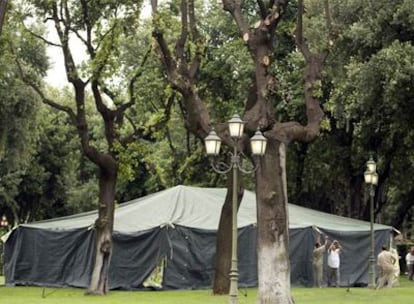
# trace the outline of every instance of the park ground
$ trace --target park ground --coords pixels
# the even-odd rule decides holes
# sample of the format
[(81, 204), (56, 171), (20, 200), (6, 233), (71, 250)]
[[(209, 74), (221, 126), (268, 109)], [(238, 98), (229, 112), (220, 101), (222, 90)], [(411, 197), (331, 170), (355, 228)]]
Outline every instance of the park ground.
[[(4, 286), (4, 278), (0, 277), (0, 304), (23, 304), (99, 304), (133, 304), (228, 304), (228, 296), (213, 296), (210, 290), (172, 291), (112, 291), (106, 296), (84, 296), (84, 289), (62, 288), (24, 287), (8, 287)], [(400, 281), (400, 286), (389, 289), (375, 290), (367, 288), (293, 288), (292, 293), (296, 304), (368, 304), (407, 304), (414, 303), (414, 282), (410, 282), (403, 276)], [(257, 289), (240, 289), (239, 298), (239, 304), (255, 304)]]

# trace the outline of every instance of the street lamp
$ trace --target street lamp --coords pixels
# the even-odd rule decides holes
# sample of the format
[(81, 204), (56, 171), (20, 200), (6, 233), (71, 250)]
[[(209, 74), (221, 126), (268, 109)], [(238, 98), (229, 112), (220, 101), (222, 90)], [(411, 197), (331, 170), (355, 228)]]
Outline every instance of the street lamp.
[(9, 224), (7, 219), (6, 215), (3, 214), (1, 219), (0, 222), (0, 227), (3, 228), (7, 229)]
[[(1, 245), (0, 256), (0, 275), (4, 275), (4, 244), (0, 244)], [(3, 229), (8, 230), (9, 223), (8, 222), (6, 215), (3, 214), (0, 221), (0, 237)]]
[(367, 168), (364, 174), (365, 184), (369, 185), (370, 205), (370, 246), (369, 269), (369, 273), (370, 279), (369, 286), (375, 289), (375, 261), (374, 252), (375, 248), (374, 221), (374, 203), (375, 187), (378, 183), (378, 175), (376, 171), (376, 164), (374, 160), (370, 157), (366, 164)]
[[(253, 173), (257, 168), (257, 166), (250, 170), (242, 168), (240, 160), (241, 153), (237, 149), (238, 140), (242, 138), (244, 129), (245, 122), (236, 114), (228, 122), (229, 132), (234, 148), (233, 153), (230, 153), (231, 157), (230, 164), (219, 162), (216, 166), (213, 161), (211, 164), (214, 171), (223, 174), (227, 173), (233, 169), (232, 209), (232, 244), (230, 278), (229, 303), (234, 304), (238, 303), (238, 275), (237, 240), (238, 235), (237, 228), (237, 197), (238, 169), (244, 173)], [(267, 140), (258, 129), (250, 140), (251, 151), (254, 156), (263, 156), (266, 150)], [(221, 140), (213, 128), (205, 139), (206, 154), (210, 156), (217, 156), (219, 153), (221, 144)]]

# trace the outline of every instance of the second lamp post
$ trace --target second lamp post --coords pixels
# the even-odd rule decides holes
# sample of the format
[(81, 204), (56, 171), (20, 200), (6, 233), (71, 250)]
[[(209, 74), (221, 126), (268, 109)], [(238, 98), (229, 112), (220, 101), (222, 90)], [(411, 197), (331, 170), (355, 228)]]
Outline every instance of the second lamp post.
[[(220, 161), (217, 166), (213, 162), (211, 163), (214, 170), (219, 173), (227, 173), (233, 169), (232, 207), (232, 243), (231, 260), (230, 279), (229, 302), (230, 304), (234, 304), (238, 303), (238, 272), (237, 243), (238, 232), (237, 227), (237, 195), (238, 173), (239, 170), (245, 173), (251, 173), (255, 171), (257, 167), (256, 167), (251, 170), (247, 170), (242, 167), (240, 159), (241, 153), (237, 148), (238, 141), (242, 138), (243, 135), (245, 122), (240, 119), (239, 115), (234, 115), (228, 122), (229, 131), (233, 146), (233, 153), (231, 153), (231, 158), (230, 165)], [(220, 153), (221, 140), (213, 128), (205, 139), (206, 154), (210, 156), (216, 156)], [(267, 139), (262, 134), (259, 129), (250, 140), (252, 154), (256, 156), (264, 156), (266, 149)]]
[(369, 268), (369, 283), (370, 287), (375, 288), (376, 283), (375, 282), (375, 258), (374, 254), (375, 246), (374, 223), (374, 205), (375, 187), (378, 183), (378, 175), (376, 171), (376, 164), (372, 157), (366, 163), (367, 168), (364, 174), (365, 184), (369, 185), (370, 207), (370, 245)]

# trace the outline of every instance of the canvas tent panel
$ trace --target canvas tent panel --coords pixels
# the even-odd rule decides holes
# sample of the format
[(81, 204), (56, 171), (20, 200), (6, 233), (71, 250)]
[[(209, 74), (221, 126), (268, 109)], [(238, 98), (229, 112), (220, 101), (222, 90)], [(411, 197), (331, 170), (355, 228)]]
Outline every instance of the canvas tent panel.
[(194, 229), (178, 226), (173, 229), (168, 229), (168, 236), (171, 246), (170, 254), (168, 255), (164, 274), (164, 280), (163, 287), (167, 289), (194, 289), (210, 287), (214, 273), (215, 241), (216, 237), (214, 231)]
[[(114, 250), (110, 267), (110, 288), (133, 289), (142, 287), (143, 280), (148, 276), (161, 259), (166, 258), (164, 277), (164, 288), (178, 288), (182, 289), (210, 287), (214, 271), (214, 261), (216, 234), (222, 206), (226, 193), (226, 189), (205, 188), (178, 186), (121, 205), (115, 212)], [(96, 219), (96, 212), (89, 212), (84, 214), (19, 226), (11, 235), (5, 245), (6, 283), (13, 284), (87, 287), (92, 269), (94, 246), (94, 232), (91, 228)], [(368, 282), (368, 267), (370, 223), (340, 217), (289, 204), (290, 253), (292, 285), (312, 286), (312, 251), (316, 238), (315, 227), (328, 234), (331, 239), (339, 239), (345, 250), (341, 258), (342, 284)], [(257, 285), (256, 242), (256, 206), (254, 193), (246, 190), (238, 212), (239, 234), (239, 272), (240, 286), (253, 286)], [(392, 227), (374, 224), (376, 240), (376, 255), (384, 243), (388, 243)]]
[(127, 235), (121, 234), (115, 234), (113, 240), (113, 255), (111, 261), (109, 273), (109, 285), (111, 289), (134, 289), (142, 287), (142, 284), (163, 257), (165, 256), (169, 249), (166, 230), (156, 228), (145, 231)]
[[(178, 225), (196, 229), (217, 230), (220, 217), (221, 208), (227, 192), (226, 188), (203, 188), (187, 186), (178, 186), (122, 204), (115, 211), (114, 231), (120, 233), (133, 233), (167, 225)], [(342, 217), (313, 210), (292, 204), (289, 204), (288, 212), (289, 216), (289, 227), (293, 229), (316, 226), (325, 229), (341, 231), (369, 231), (371, 226), (368, 222)], [(56, 229), (61, 230), (93, 227), (97, 217), (97, 212), (93, 211), (77, 215), (23, 225), (29, 227), (34, 227), (46, 229)], [(238, 213), (238, 228), (245, 227), (256, 223), (256, 198), (255, 193), (245, 190)], [(390, 230), (389, 226), (374, 224), (374, 230)]]
[[(341, 255), (340, 278), (340, 285), (344, 286), (355, 285), (367, 285), (369, 281), (368, 273), (369, 266), (370, 232), (350, 232), (344, 233), (340, 231), (328, 230), (325, 232), (329, 235), (331, 240), (335, 239), (339, 241), (343, 248), (343, 252)], [(375, 244), (374, 257), (376, 258), (380, 252), (383, 245), (390, 245), (391, 231), (374, 231), (375, 239)]]
[[(315, 210), (292, 204), (289, 204), (289, 228), (300, 228), (317, 226), (318, 227), (326, 230), (345, 231), (353, 232), (358, 231), (370, 231), (370, 223), (365, 221), (339, 216)], [(374, 224), (374, 230), (390, 230), (392, 227), (384, 225), (378, 224)]]
[[(131, 235), (115, 235), (109, 282), (111, 289), (131, 289), (142, 288), (142, 284), (161, 259), (166, 258), (164, 274), (163, 289), (190, 289), (211, 287), (214, 270), (216, 231), (198, 230), (186, 227), (176, 226), (159, 228)], [(87, 288), (91, 274), (94, 239), (94, 233), (90, 230), (79, 230), (71, 231), (65, 236), (55, 239), (56, 232), (44, 231), (39, 235), (33, 236), (34, 229), (25, 228), (14, 232), (8, 241), (6, 248), (6, 283), (13, 285), (70, 286)], [(361, 232), (351, 234), (334, 231), (323, 231), (332, 239), (338, 239), (345, 250), (341, 258), (341, 285), (368, 283), (368, 260), (369, 234)], [(292, 285), (312, 286), (312, 251), (315, 240), (315, 234), (311, 228), (290, 229), (290, 256)], [(239, 229), (239, 281), (241, 287), (257, 286), (256, 226), (252, 225)], [(376, 255), (381, 245), (389, 241), (389, 231), (377, 231), (376, 235)], [(62, 247), (62, 238), (68, 245)]]
[[(203, 188), (184, 186), (178, 186), (171, 189), (162, 191), (157, 194), (144, 199), (135, 200), (121, 205), (115, 212), (115, 231), (126, 233), (143, 230), (156, 227), (172, 225), (178, 225), (191, 228), (210, 230), (217, 230), (220, 217), (220, 213), (227, 189), (207, 188)], [(255, 197), (254, 193), (246, 191), (245, 196), (240, 204), (244, 206), (239, 210), (238, 219), (238, 227), (242, 227), (256, 223), (256, 206), (250, 202), (255, 202)]]
[(239, 286), (243, 288), (248, 287), (257, 286), (257, 262), (256, 239), (256, 225), (251, 225), (242, 228), (238, 230), (238, 260), (239, 282)]
[[(215, 257), (216, 231), (197, 230), (184, 227), (176, 226), (175, 229), (168, 230), (172, 248), (171, 253), (167, 258), (164, 276), (164, 282), (163, 287), (167, 289), (188, 289), (211, 288), (215, 271), (214, 267)], [(251, 287), (257, 285), (256, 240), (256, 228), (252, 225), (238, 230), (238, 253), (239, 287)]]
[(290, 229), (289, 234), (290, 259), (291, 275), (291, 281), (292, 285), (307, 286), (312, 285), (312, 252), (314, 244), (317, 240), (314, 240), (313, 230), (309, 228), (299, 228), (297, 229)]
[(93, 232), (78, 229), (59, 232), (22, 227), (22, 228), (14, 232), (12, 237), (8, 241), (5, 247), (5, 263), (6, 283), (30, 285), (67, 286), (82, 287), (86, 286), (89, 282), (92, 265), (94, 241)]

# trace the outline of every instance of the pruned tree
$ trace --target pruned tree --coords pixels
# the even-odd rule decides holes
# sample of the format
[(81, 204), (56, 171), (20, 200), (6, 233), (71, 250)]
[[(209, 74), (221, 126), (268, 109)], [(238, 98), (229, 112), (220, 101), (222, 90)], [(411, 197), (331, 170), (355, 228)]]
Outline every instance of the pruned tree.
[[(117, 177), (119, 172), (121, 148), (139, 140), (151, 140), (151, 132), (161, 129), (168, 119), (173, 98), (165, 101), (162, 115), (150, 125), (136, 123), (129, 111), (135, 106), (137, 101), (136, 82), (140, 75), (150, 53), (151, 46), (142, 54), (140, 63), (135, 66), (135, 70), (129, 78), (121, 77), (120, 69), (122, 65), (118, 62), (121, 41), (134, 33), (130, 29), (139, 18), (141, 1), (105, 1), (63, 1), (34, 1), (33, 16), (40, 16), (46, 21), (52, 23), (58, 38), (58, 42), (51, 41), (28, 28), (32, 34), (50, 46), (57, 47), (62, 51), (66, 76), (74, 95), (73, 105), (60, 104), (58, 100), (48, 97), (45, 88), (30, 78), (31, 70), (16, 58), (16, 62), (20, 69), (22, 79), (38, 94), (44, 103), (67, 114), (69, 120), (76, 128), (83, 153), (98, 167), (99, 195), (98, 217), (94, 226), (96, 233), (95, 259), (90, 283), (87, 294), (106, 294), (108, 290), (108, 273), (112, 251), (112, 236), (114, 221), (115, 194)], [(90, 95), (102, 120), (102, 128), (106, 144), (94, 142), (93, 130), (89, 126), (86, 104)], [(86, 49), (87, 69), (82, 69), (75, 63), (74, 55), (78, 50), (70, 43), (75, 36)], [(123, 91), (122, 86), (128, 89)]]
[[(269, 140), (266, 155), (261, 159), (256, 161), (258, 168), (256, 172), (256, 184), (258, 227), (258, 241), (257, 245), (259, 286), (258, 303), (293, 303), (290, 291), (289, 239), (287, 202), (286, 151), (288, 144), (295, 141), (311, 142), (318, 137), (323, 114), (319, 100), (322, 81), (322, 67), (328, 52), (312, 52), (303, 36), (303, 1), (299, 1), (296, 35), (297, 47), (303, 55), (305, 62), (303, 82), (304, 101), (307, 121), (304, 125), (295, 121), (282, 122), (277, 120), (276, 106), (279, 101), (273, 93), (277, 86), (277, 79), (273, 76), (272, 65), (274, 58), (275, 32), (288, 6), (288, 0), (264, 1), (256, 0), (257, 21), (251, 26), (240, 1), (230, 0), (222, 0), (223, 7), (233, 18), (252, 59), (254, 67), (253, 88), (253, 98), (249, 98), (246, 104), (243, 119), (246, 123), (245, 129), (247, 133), (240, 143), (239, 150), (250, 156), (248, 139), (258, 127)], [(193, 0), (181, 0), (181, 32), (175, 44), (174, 53), (169, 47), (160, 24), (163, 17), (157, 10), (157, 1), (152, 1), (154, 16), (154, 37), (157, 41), (163, 64), (172, 87), (181, 93), (187, 114), (185, 118), (188, 129), (200, 139), (204, 138), (210, 129), (211, 123), (206, 103), (198, 93), (196, 78), (204, 45), (198, 33)], [(223, 125), (217, 125), (216, 129), (227, 145), (232, 145)], [(192, 54), (186, 47), (190, 42), (197, 47)], [(330, 29), (330, 20), (327, 0), (325, 2), (328, 26)]]

